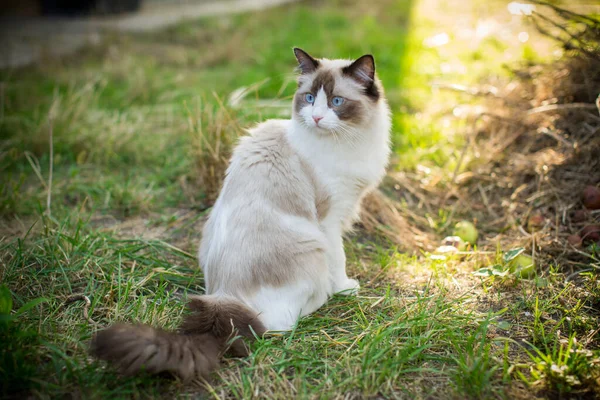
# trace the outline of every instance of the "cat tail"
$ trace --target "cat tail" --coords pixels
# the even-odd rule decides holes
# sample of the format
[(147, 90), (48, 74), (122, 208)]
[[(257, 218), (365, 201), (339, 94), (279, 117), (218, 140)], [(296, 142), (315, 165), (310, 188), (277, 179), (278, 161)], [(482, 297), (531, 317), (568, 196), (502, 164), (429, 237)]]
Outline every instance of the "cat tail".
[(235, 356), (248, 356), (248, 349), (241, 338), (254, 339), (254, 335), (262, 336), (266, 329), (255, 312), (240, 302), (232, 298), (208, 295), (195, 297), (187, 304), (191, 313), (185, 316), (178, 332), (170, 332), (144, 325), (116, 324), (97, 333), (92, 340), (91, 353), (98, 358), (114, 364), (121, 372), (130, 375), (142, 370), (152, 373), (170, 373), (186, 380), (201, 377), (205, 378), (218, 366), (220, 357), (227, 352)]

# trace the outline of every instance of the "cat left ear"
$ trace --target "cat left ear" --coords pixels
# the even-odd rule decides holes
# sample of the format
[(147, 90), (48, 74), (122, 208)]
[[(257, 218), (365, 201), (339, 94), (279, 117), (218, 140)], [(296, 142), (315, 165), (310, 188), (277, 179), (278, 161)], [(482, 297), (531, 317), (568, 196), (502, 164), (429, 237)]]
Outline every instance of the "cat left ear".
[(298, 48), (294, 48), (293, 50), (296, 58), (299, 64), (300, 69), (302, 74), (306, 74), (314, 72), (319, 66), (319, 61), (310, 56), (309, 54), (302, 50)]
[(375, 64), (373, 56), (368, 54), (359, 58), (350, 65), (343, 68), (343, 73), (350, 76), (367, 88), (373, 84), (375, 75)]

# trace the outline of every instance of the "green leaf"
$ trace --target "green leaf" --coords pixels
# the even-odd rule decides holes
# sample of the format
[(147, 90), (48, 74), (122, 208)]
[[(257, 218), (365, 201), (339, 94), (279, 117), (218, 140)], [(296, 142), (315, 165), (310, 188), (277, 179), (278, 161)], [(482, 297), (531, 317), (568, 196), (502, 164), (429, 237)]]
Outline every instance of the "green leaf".
[(5, 314), (10, 314), (11, 311), (13, 306), (12, 294), (8, 287), (4, 285), (0, 285), (0, 315)]
[(38, 305), (42, 303), (50, 301), (48, 300), (50, 299), (40, 297), (35, 299), (28, 302), (18, 309), (16, 315), (20, 315), (28, 311)]
[(508, 263), (524, 252), (525, 248), (519, 247), (521, 248), (516, 248), (508, 251), (504, 253), (503, 258), (504, 263)]
[(506, 321), (498, 321), (497, 324), (496, 324), (499, 329), (506, 330), (506, 331), (510, 330), (511, 326), (510, 322)]
[(509, 271), (499, 264), (497, 264), (492, 266), (480, 268), (480, 269), (472, 273), (476, 276), (490, 277), (488, 276), (506, 276), (509, 272)]
[(489, 268), (485, 267), (480, 269), (476, 271), (473, 271), (473, 275), (478, 276), (483, 276), (485, 277), (492, 276), (492, 270)]

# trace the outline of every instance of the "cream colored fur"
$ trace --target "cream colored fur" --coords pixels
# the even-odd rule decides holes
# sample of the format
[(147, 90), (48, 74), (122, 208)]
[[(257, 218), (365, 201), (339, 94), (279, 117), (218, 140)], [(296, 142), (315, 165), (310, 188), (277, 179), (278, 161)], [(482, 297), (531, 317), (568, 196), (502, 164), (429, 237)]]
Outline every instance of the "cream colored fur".
[[(316, 94), (314, 104), (303, 107), (289, 120), (269, 120), (250, 130), (249, 135), (241, 139), (233, 154), (222, 189), (204, 228), (199, 257), (205, 276), (207, 294), (235, 298), (259, 313), (259, 317), (268, 330), (290, 330), (300, 317), (312, 313), (324, 304), (332, 293), (356, 293), (360, 286), (356, 280), (347, 277), (342, 236), (358, 215), (361, 198), (378, 184), (384, 175), (389, 156), (390, 113), (378, 81), (381, 97), (375, 102), (362, 94), (360, 84), (340, 71), (352, 61), (320, 59), (316, 70), (303, 73), (299, 79), (298, 93), (308, 90), (318, 73), (328, 69), (335, 78), (335, 94), (360, 103), (362, 115), (358, 124), (340, 120), (328, 105), (327, 95), (322, 88)], [(317, 126), (312, 118), (316, 113), (323, 118)]]

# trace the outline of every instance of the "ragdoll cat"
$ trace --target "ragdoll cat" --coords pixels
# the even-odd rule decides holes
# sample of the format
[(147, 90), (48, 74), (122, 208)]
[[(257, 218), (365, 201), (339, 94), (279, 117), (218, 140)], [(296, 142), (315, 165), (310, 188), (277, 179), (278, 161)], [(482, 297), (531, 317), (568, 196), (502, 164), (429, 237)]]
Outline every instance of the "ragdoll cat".
[(193, 298), (188, 304), (191, 311), (177, 333), (164, 332), (147, 326), (116, 325), (96, 335), (92, 349), (98, 357), (112, 361), (125, 372), (132, 373), (142, 369), (152, 372), (169, 371), (185, 379), (197, 376), (205, 376), (217, 365), (220, 355), (227, 351), (235, 355), (245, 355), (248, 351), (239, 336), (249, 338), (269, 330), (290, 330), (299, 318), (315, 311), (334, 293), (352, 294), (359, 290), (359, 283), (347, 276), (342, 235), (357, 217), (361, 200), (383, 178), (389, 155), (390, 114), (380, 82), (376, 76), (373, 56), (367, 54), (354, 61), (315, 59), (296, 47), (295, 52), (300, 71), (291, 120), (269, 120), (250, 130), (250, 135), (242, 138), (233, 153), (222, 189), (204, 228), (199, 257), (206, 284), (206, 295)]

